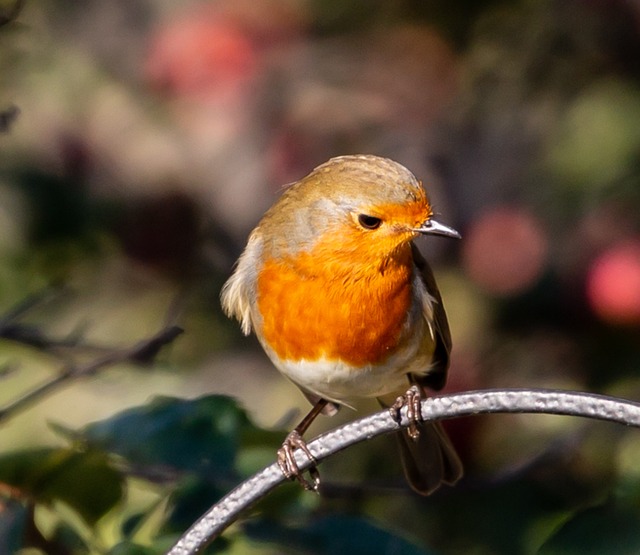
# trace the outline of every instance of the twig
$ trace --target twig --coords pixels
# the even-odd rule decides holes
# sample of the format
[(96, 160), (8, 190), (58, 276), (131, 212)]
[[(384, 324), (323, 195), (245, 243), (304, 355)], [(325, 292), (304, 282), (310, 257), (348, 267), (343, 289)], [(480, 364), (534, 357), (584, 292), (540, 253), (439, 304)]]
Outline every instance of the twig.
[(0, 329), (7, 325), (12, 323), (36, 307), (45, 303), (51, 299), (66, 291), (63, 287), (55, 285), (49, 285), (36, 292), (32, 293), (22, 300), (18, 302), (11, 308), (4, 313), (0, 319)]
[[(599, 395), (568, 391), (532, 389), (506, 389), (477, 391), (426, 399), (422, 403), (422, 410), (425, 420), (440, 420), (485, 413), (540, 413), (577, 416), (609, 421), (632, 426), (640, 427), (640, 403)], [(184, 534), (167, 555), (195, 555), (201, 551), (238, 518), (241, 512), (252, 505), (285, 480), (278, 466), (274, 463), (238, 486), (212, 507)], [(345, 425), (320, 436), (307, 445), (317, 462), (358, 442), (408, 426), (409, 423), (403, 411), (403, 419), (400, 426), (391, 418), (389, 411), (385, 410)], [(310, 466), (311, 462), (300, 453), (296, 453), (296, 460), (301, 471)]]
[(47, 334), (38, 326), (21, 322), (20, 319), (35, 309), (68, 292), (66, 287), (58, 285), (50, 285), (29, 295), (17, 303), (0, 316), (0, 339), (4, 339), (32, 347), (47, 353), (59, 355), (61, 351), (72, 349), (76, 352), (82, 351), (88, 353), (111, 353), (114, 349), (110, 346), (94, 344), (84, 341), (80, 334), (76, 332), (61, 338), (52, 337)]
[(71, 349), (75, 352), (97, 353), (112, 352), (114, 348), (106, 345), (95, 344), (84, 341), (79, 334), (73, 334), (66, 337), (58, 338), (47, 335), (37, 326), (20, 323), (8, 323), (4, 324), (0, 323), (0, 338), (18, 343), (35, 348), (41, 351), (53, 354), (60, 354), (61, 351)]
[(93, 375), (104, 368), (127, 361), (142, 364), (149, 363), (155, 358), (162, 347), (172, 342), (183, 330), (177, 326), (168, 326), (152, 337), (141, 341), (132, 347), (125, 349), (114, 350), (100, 357), (81, 365), (71, 363), (66, 365), (59, 374), (41, 384), (0, 410), (0, 424), (24, 410), (55, 390), (60, 388), (73, 379), (77, 379)]
[(36, 308), (43, 305), (67, 291), (65, 287), (54, 285), (49, 285), (40, 290), (33, 293), (17, 303), (0, 316), (0, 338), (19, 343), (47, 352), (53, 352), (59, 348), (69, 348), (80, 349), (88, 351), (110, 352), (114, 349), (82, 343), (77, 335), (70, 336), (63, 338), (55, 338), (47, 336), (38, 326), (20, 322), (19, 320)]

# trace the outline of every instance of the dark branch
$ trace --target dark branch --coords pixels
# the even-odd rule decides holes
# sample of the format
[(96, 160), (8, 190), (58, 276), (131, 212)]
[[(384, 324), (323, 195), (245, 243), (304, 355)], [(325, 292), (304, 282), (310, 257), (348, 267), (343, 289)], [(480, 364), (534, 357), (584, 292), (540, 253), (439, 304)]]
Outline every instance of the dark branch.
[[(547, 390), (510, 389), (477, 391), (427, 399), (422, 402), (424, 420), (440, 420), (485, 413), (539, 413), (578, 416), (614, 422), (640, 428), (640, 404), (617, 398), (569, 391)], [(252, 505), (285, 480), (278, 466), (274, 463), (238, 486), (215, 505), (190, 528), (167, 555), (195, 555), (201, 551), (239, 517), (240, 513)], [(307, 445), (318, 462), (351, 445), (372, 437), (397, 430), (399, 426), (391, 417), (388, 410), (380, 412), (345, 425), (321, 436)], [(301, 470), (311, 466), (308, 458), (297, 453), (296, 460)], [(409, 424), (403, 413), (402, 428)]]
[(29, 295), (25, 298), (17, 303), (11, 308), (5, 312), (0, 320), (0, 330), (6, 325), (15, 321), (19, 318), (23, 316), (36, 307), (42, 305), (51, 299), (65, 292), (65, 288), (51, 285), (43, 288)]
[(124, 362), (131, 362), (139, 364), (148, 364), (152, 362), (162, 347), (172, 342), (183, 330), (176, 326), (168, 326), (150, 338), (141, 341), (132, 347), (124, 349), (116, 349), (86, 363), (78, 365), (71, 363), (64, 366), (59, 374), (36, 387), (0, 410), (0, 424), (37, 402), (53, 391), (59, 389), (71, 381), (93, 375), (106, 368)]
[(59, 286), (49, 286), (28, 296), (14, 305), (0, 317), (0, 338), (29, 346), (45, 352), (56, 352), (60, 349), (72, 349), (76, 351), (102, 352), (113, 351), (112, 347), (101, 346), (83, 342), (81, 336), (77, 333), (61, 338), (50, 337), (37, 326), (21, 322), (20, 319), (24, 317), (30, 312), (67, 293), (67, 288)]

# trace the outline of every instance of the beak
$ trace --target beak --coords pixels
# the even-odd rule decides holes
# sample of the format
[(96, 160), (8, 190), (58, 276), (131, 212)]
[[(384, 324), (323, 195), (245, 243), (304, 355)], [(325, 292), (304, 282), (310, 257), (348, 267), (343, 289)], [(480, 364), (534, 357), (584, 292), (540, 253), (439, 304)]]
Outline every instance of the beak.
[(427, 235), (438, 235), (452, 238), (461, 239), (461, 235), (457, 231), (452, 228), (440, 223), (433, 219), (428, 219), (424, 224), (417, 228), (412, 229), (412, 231), (422, 234)]

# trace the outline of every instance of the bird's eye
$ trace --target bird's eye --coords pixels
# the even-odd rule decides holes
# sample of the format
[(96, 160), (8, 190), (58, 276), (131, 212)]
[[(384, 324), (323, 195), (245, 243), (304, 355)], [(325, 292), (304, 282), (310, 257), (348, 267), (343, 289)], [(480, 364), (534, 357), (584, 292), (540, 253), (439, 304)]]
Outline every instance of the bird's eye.
[(361, 226), (366, 229), (372, 230), (377, 229), (381, 225), (382, 221), (380, 218), (373, 216), (365, 214), (360, 214), (358, 217), (358, 221)]

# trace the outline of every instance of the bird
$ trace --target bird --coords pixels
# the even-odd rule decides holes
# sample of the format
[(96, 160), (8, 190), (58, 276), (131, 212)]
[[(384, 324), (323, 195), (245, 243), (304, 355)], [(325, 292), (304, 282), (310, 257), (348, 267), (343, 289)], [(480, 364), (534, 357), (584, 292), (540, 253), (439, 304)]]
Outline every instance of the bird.
[[(227, 316), (237, 319), (245, 336), (253, 331), (273, 365), (301, 390), (314, 407), (287, 436), (276, 456), (285, 477), (298, 480), (304, 488), (318, 491), (320, 476), (303, 435), (319, 414), (331, 415), (360, 398), (376, 398), (400, 424), (400, 410), (406, 406), (409, 428), (396, 432), (404, 474), (413, 491), (428, 496), (443, 484), (454, 485), (461, 477), (464, 469), (455, 449), (439, 422), (423, 422), (419, 400), (445, 385), (451, 352), (451, 336), (445, 309), (432, 271), (413, 241), (420, 236), (431, 234), (460, 239), (458, 231), (437, 221), (422, 183), (404, 166), (388, 158), (367, 154), (336, 156), (312, 170), (307, 176), (288, 186), (250, 234), (246, 246), (221, 291), (221, 305)], [(312, 462), (309, 481), (300, 471), (293, 455), (300, 448)]]

